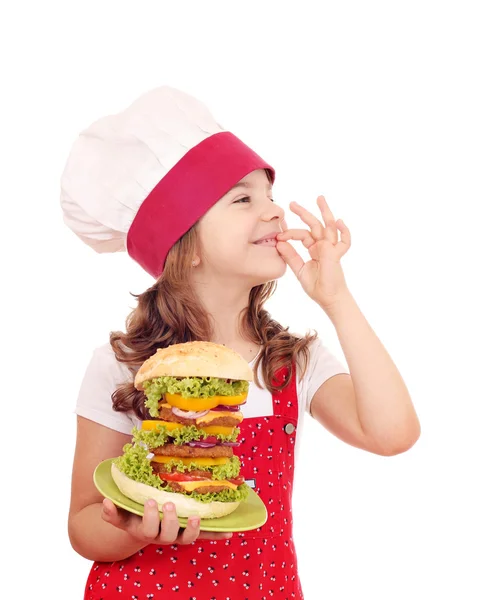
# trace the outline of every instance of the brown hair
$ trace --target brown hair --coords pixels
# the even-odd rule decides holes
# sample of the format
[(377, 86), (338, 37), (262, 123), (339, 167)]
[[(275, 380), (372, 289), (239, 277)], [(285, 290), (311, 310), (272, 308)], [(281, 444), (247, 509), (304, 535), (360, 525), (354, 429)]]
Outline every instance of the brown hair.
[[(133, 411), (139, 419), (148, 418), (144, 393), (135, 389), (133, 381), (137, 368), (159, 349), (173, 344), (194, 341), (209, 341), (212, 333), (210, 318), (201, 305), (186, 275), (191, 269), (196, 247), (196, 224), (172, 247), (166, 260), (164, 271), (156, 283), (142, 294), (131, 294), (138, 299), (138, 305), (129, 315), (126, 322), (126, 333), (118, 331), (110, 333), (110, 342), (118, 361), (127, 365), (132, 374), (132, 380), (121, 385), (112, 395), (113, 409), (120, 412)], [(300, 338), (288, 332), (288, 327), (284, 328), (262, 307), (276, 290), (276, 281), (253, 287), (250, 293), (249, 304), (241, 316), (240, 329), (245, 338), (261, 345), (261, 350), (254, 365), (255, 383), (259, 385), (257, 374), (259, 364), (262, 360), (262, 373), (266, 388), (271, 392), (282, 389), (288, 385), (292, 378), (292, 361), (302, 364), (302, 376), (306, 372), (309, 343), (317, 337), (316, 333)], [(273, 378), (280, 367), (288, 367), (288, 377), (278, 385), (274, 385)]]

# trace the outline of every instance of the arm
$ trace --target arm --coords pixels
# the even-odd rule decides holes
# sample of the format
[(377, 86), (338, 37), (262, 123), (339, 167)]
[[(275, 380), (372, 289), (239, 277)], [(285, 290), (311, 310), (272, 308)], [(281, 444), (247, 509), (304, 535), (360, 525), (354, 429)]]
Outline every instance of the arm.
[[(297, 203), (290, 203), (291, 209), (310, 227), (310, 231), (293, 229), (284, 231), (278, 235), (278, 251), (293, 271), (305, 291), (325, 312), (333, 323), (349, 367), (351, 375), (339, 375), (327, 380), (313, 396), (311, 407), (312, 415), (339, 437), (351, 444), (381, 455), (392, 455), (408, 450), (420, 436), (420, 425), (407, 389), (401, 376), (389, 355), (364, 317), (348, 289), (340, 261), (351, 245), (351, 235), (348, 228), (341, 219), (336, 221), (324, 197), (320, 196), (318, 200), (324, 223)], [(303, 259), (288, 242), (290, 240), (300, 240), (309, 251), (311, 260), (305, 263)]]
[(92, 561), (110, 562), (125, 559), (149, 544), (173, 544), (188, 545), (199, 539), (221, 540), (231, 537), (231, 533), (210, 532), (200, 531), (200, 519), (193, 516), (189, 517), (185, 528), (181, 529), (174, 504), (169, 511), (170, 502), (162, 506), (163, 517), (161, 526), (158, 504), (152, 499), (144, 505), (144, 516), (140, 517), (129, 512), (119, 509), (109, 500), (104, 500), (95, 487), (92, 476), (97, 464), (106, 459), (121, 455), (123, 446), (132, 440), (131, 436), (120, 433), (84, 418), (78, 416), (77, 439), (72, 480), (72, 491), (68, 527), (71, 546), (82, 556)]
[(389, 456), (404, 452), (414, 445), (420, 435), (420, 424), (408, 391), (402, 378), (391, 358), (360, 310), (350, 293), (346, 293), (330, 310), (326, 311), (335, 328), (351, 374), (339, 374), (326, 381), (314, 395), (311, 405), (311, 415), (339, 438), (352, 445), (380, 455)]
[(123, 446), (131, 440), (131, 436), (115, 431), (82, 417), (77, 417), (77, 440), (74, 458), (71, 493), (71, 502), (68, 523), (69, 539), (74, 550), (87, 559), (110, 562), (128, 557), (146, 545), (125, 531), (113, 526), (102, 519), (103, 498), (93, 484), (93, 473), (97, 464), (106, 459), (121, 455)]

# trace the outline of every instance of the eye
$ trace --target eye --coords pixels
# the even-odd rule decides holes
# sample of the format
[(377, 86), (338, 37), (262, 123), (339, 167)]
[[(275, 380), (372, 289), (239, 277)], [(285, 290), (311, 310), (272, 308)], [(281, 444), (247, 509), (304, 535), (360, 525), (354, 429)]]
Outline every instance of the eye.
[(249, 202), (250, 200), (250, 198), (248, 197), (245, 197), (241, 198), (235, 201), (234, 203), (245, 203), (245, 201)]

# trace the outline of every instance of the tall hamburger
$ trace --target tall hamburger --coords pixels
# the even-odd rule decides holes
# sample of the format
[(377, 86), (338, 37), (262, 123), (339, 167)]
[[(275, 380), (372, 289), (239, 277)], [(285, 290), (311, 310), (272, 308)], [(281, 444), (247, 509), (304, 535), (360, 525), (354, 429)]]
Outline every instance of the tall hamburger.
[(124, 495), (141, 504), (149, 498), (156, 499), (160, 509), (166, 501), (174, 502), (179, 517), (196, 515), (202, 518), (214, 518), (224, 516), (234, 511), (247, 497), (249, 488), (240, 473), (240, 460), (232, 451), (238, 445), (239, 425), (243, 419), (241, 408), (246, 401), (249, 385), (253, 378), (251, 367), (240, 355), (227, 347), (208, 342), (189, 342), (160, 349), (141, 366), (133, 384), (146, 395), (145, 405), (151, 418), (143, 421), (140, 429), (134, 428), (132, 443), (123, 447), (124, 454), (113, 461), (111, 471), (115, 483)]

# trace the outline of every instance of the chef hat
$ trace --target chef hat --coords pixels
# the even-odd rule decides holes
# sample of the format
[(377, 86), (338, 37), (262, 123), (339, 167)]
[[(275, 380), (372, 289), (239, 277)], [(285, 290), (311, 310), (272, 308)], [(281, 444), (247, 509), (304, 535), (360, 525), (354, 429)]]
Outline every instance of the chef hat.
[(268, 169), (274, 181), (274, 170), (265, 161), (233, 134), (221, 127), (203, 104), (188, 94), (163, 85), (143, 95), (121, 112), (98, 120), (80, 134), (72, 148), (61, 178), (61, 205), (65, 222), (79, 238), (99, 253), (125, 251), (150, 274), (156, 278), (161, 275), (166, 257), (171, 247), (226, 193), (241, 179), (256, 169)]

